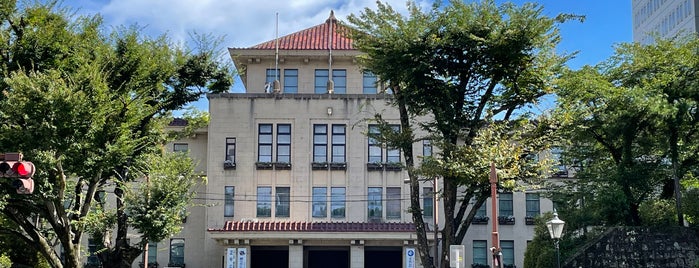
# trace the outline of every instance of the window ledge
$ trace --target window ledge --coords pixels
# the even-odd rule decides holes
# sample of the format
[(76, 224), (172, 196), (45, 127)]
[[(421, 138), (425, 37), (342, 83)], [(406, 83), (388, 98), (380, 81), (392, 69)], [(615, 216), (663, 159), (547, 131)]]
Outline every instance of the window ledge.
[(404, 168), (403, 167), (402, 163), (398, 162), (388, 162), (390, 163), (385, 163), (384, 166), (386, 171), (400, 171)]
[(283, 162), (278, 162), (274, 163), (274, 168), (277, 170), (290, 170), (292, 166), (291, 163)]
[(525, 217), (525, 224), (528, 225), (535, 225), (535, 217), (527, 216), (529, 217)]
[(224, 170), (236, 169), (236, 163), (234, 162), (229, 161), (231, 160), (225, 160), (223, 164)]
[(328, 163), (326, 162), (311, 162), (312, 170), (324, 170), (328, 168)]
[(347, 164), (344, 162), (331, 162), (330, 165), (330, 169), (333, 170), (346, 170)]
[(367, 163), (367, 170), (372, 171), (378, 171), (383, 170), (383, 164), (378, 162), (374, 162), (376, 163)]
[(472, 224), (487, 224), (489, 221), (489, 217), (474, 217), (472, 221)]
[(273, 169), (273, 163), (271, 162), (257, 162), (255, 163), (257, 170), (269, 170)]
[(515, 223), (516, 222), (514, 217), (512, 216), (499, 216), (498, 219), (498, 223), (501, 225), (514, 225)]

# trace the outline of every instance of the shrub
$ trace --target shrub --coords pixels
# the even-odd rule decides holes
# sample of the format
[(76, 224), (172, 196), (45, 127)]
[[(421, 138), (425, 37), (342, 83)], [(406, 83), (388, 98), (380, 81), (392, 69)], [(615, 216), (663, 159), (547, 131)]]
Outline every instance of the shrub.
[(639, 207), (639, 215), (643, 224), (649, 226), (665, 226), (673, 224), (677, 221), (676, 213), (675, 204), (674, 200), (660, 199), (654, 200), (648, 200), (643, 202)]

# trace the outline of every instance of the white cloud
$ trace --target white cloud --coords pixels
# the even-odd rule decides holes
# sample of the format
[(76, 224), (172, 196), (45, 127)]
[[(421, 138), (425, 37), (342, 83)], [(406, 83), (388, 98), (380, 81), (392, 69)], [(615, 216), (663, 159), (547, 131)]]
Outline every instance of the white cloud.
[[(147, 34), (156, 35), (166, 33), (174, 40), (179, 42), (188, 41), (188, 33), (195, 32), (207, 34), (211, 33), (217, 36), (225, 36), (223, 45), (229, 47), (248, 47), (274, 38), (275, 30), (275, 13), (279, 12), (279, 35), (283, 36), (324, 22), (329, 15), (330, 10), (334, 10), (337, 18), (342, 20), (352, 13), (356, 14), (366, 7), (376, 8), (375, 0), (348, 0), (344, 1), (336, 0), (273, 0), (269, 1), (253, 0), (140, 0), (111, 0), (106, 2), (100, 7), (90, 6), (90, 11), (95, 11), (101, 13), (107, 25), (113, 26), (138, 24), (144, 28)], [(397, 10), (405, 10), (406, 0), (387, 0), (389, 4)], [(64, 2), (79, 9), (81, 2), (75, 0)]]
[[(279, 12), (279, 37), (323, 23), (329, 17), (330, 10), (334, 10), (335, 16), (342, 21), (351, 14), (359, 14), (365, 7), (376, 8), (376, 0), (98, 0), (92, 1), (66, 0), (63, 4), (78, 9), (78, 14), (92, 14), (99, 13), (103, 16), (106, 27), (139, 25), (147, 35), (156, 36), (166, 34), (174, 41), (179, 43), (188, 42), (190, 33), (211, 34), (224, 38), (222, 47), (249, 47), (275, 38), (275, 14)], [(396, 10), (406, 12), (406, 0), (382, 0)], [(233, 92), (243, 92), (242, 83), (237, 78), (233, 88)], [(193, 105), (199, 109), (207, 110), (207, 100), (201, 100)], [(420, 5), (428, 8), (432, 0), (416, 0)], [(227, 51), (222, 51), (222, 55), (227, 55)]]

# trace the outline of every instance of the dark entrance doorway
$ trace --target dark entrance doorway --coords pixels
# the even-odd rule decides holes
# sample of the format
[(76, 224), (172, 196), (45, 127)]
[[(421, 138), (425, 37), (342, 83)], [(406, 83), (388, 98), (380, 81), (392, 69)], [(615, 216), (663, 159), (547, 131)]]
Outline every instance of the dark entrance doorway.
[(365, 247), (364, 252), (364, 268), (402, 268), (402, 247)]
[(308, 268), (325, 268), (329, 267), (338, 268), (349, 268), (349, 247), (304, 247), (304, 259), (306, 264), (305, 267)]
[(288, 247), (251, 247), (250, 260), (250, 264), (252, 268), (258, 268), (281, 267), (289, 267), (289, 254)]

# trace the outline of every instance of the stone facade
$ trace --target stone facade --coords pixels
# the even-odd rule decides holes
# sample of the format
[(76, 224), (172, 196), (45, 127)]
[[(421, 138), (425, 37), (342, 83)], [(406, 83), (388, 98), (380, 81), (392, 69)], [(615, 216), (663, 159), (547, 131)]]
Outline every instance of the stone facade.
[(588, 268), (603, 267), (607, 268), (612, 267), (624, 268), (628, 267), (665, 268), (689, 268), (696, 267), (699, 263), (699, 230), (690, 228), (677, 227), (649, 228), (617, 227), (609, 230), (597, 240), (589, 244), (581, 251), (567, 260), (563, 267), (577, 268), (581, 267)]

